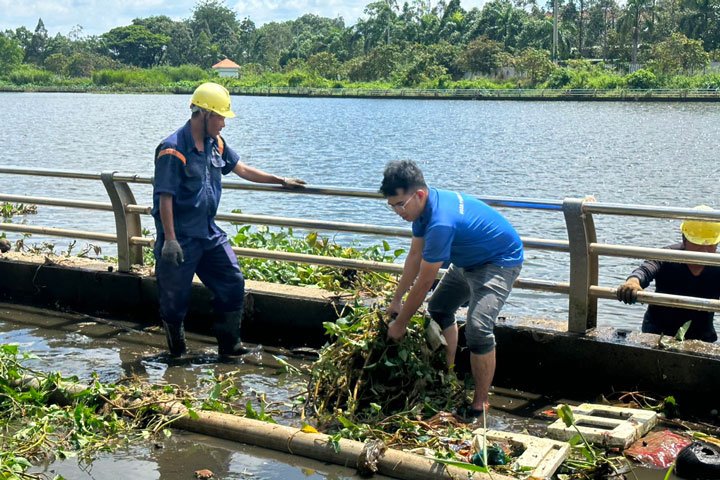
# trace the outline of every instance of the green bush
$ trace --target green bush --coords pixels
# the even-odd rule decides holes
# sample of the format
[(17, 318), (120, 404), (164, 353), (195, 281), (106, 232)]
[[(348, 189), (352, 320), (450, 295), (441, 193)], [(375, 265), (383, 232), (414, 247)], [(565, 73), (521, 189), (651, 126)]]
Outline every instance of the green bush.
[(127, 71), (123, 70), (111, 70), (106, 69), (102, 70), (99, 70), (92, 73), (92, 80), (95, 85), (104, 86), (122, 84), (126, 83), (128, 76)]
[(60, 75), (65, 73), (68, 65), (68, 60), (67, 56), (61, 53), (55, 53), (50, 55), (45, 59), (44, 64), (45, 68), (50, 71), (56, 74)]
[(656, 88), (658, 84), (657, 78), (654, 73), (644, 69), (640, 69), (624, 77), (628, 87), (634, 89), (647, 89)]
[(573, 76), (567, 68), (558, 68), (552, 73), (548, 79), (545, 84), (545, 88), (558, 89), (564, 88), (568, 86), (573, 80)]
[(117, 69), (104, 69), (93, 72), (92, 77), (94, 84), (100, 86), (122, 85), (123, 86), (166, 86), (173, 83), (182, 82), (198, 83), (209, 78), (208, 72), (200, 67), (189, 65), (184, 65), (177, 67), (171, 67), (167, 66), (148, 69), (131, 68)]
[(677, 75), (669, 77), (661, 77), (663, 86), (674, 89), (689, 89), (706, 88), (703, 76), (694, 76)]
[(680, 89), (710, 89), (714, 90), (720, 88), (720, 73), (712, 73), (708, 74), (691, 76), (679, 75), (673, 76), (665, 79), (664, 84), (667, 88)]
[(173, 82), (187, 81), (196, 82), (207, 80), (210, 76), (207, 70), (195, 65), (183, 65), (176, 67), (165, 66), (163, 67), (158, 67), (151, 70), (156, 70), (168, 77)]
[(25, 65), (12, 71), (9, 76), (10, 82), (17, 85), (27, 85), (31, 84), (38, 85), (44, 85), (51, 84), (54, 76), (52, 73), (46, 70), (36, 68)]
[(287, 76), (287, 85), (290, 87), (299, 87), (306, 81), (307, 73), (295, 70)]
[(613, 89), (624, 88), (626, 85), (626, 81), (624, 77), (620, 75), (608, 72), (601, 73), (594, 76), (590, 76), (587, 80), (587, 88), (594, 89)]
[(447, 82), (447, 89), (511, 89), (515, 87), (511, 82), (506, 82), (499, 84), (488, 78), (478, 78), (471, 80), (461, 80), (453, 82)]
[(715, 89), (720, 89), (720, 74), (716, 73), (711, 74), (702, 75), (702, 86), (698, 88)]

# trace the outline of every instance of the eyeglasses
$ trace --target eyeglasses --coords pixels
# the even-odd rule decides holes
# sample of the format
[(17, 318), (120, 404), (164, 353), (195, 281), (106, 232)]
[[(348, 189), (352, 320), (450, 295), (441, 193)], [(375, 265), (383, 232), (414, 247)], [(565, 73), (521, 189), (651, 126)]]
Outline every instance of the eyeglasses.
[(416, 190), (412, 195), (405, 200), (404, 201), (393, 204), (386, 203), (385, 205), (387, 209), (393, 212), (400, 213), (405, 211), (406, 206), (410, 200), (414, 197), (417, 192)]

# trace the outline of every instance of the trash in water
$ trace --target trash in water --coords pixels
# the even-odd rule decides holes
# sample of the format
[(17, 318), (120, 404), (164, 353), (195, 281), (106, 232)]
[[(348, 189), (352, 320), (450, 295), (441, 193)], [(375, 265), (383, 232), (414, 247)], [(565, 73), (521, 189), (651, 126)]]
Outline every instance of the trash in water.
[(667, 468), (673, 463), (682, 449), (693, 442), (692, 440), (667, 430), (652, 432), (632, 444), (625, 452), (627, 456), (647, 467), (654, 468)]

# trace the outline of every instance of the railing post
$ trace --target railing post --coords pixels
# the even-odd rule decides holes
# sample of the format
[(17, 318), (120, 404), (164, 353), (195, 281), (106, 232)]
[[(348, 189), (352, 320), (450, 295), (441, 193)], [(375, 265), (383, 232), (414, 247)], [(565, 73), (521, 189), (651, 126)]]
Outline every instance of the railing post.
[(118, 255), (118, 269), (122, 272), (129, 272), (133, 264), (141, 266), (143, 262), (142, 245), (131, 245), (130, 240), (133, 236), (142, 236), (140, 214), (127, 213), (125, 207), (129, 204), (137, 204), (132, 191), (126, 182), (119, 182), (114, 180), (114, 172), (102, 172), (101, 178), (112, 204), (116, 227)]
[(590, 286), (598, 284), (598, 256), (589, 252), (589, 245), (596, 242), (596, 232), (592, 215), (583, 213), (583, 205), (586, 199), (564, 199), (563, 204), (563, 210), (567, 228), (570, 252), (570, 281), (568, 327), (569, 332), (583, 334), (597, 326), (597, 298), (590, 296)]

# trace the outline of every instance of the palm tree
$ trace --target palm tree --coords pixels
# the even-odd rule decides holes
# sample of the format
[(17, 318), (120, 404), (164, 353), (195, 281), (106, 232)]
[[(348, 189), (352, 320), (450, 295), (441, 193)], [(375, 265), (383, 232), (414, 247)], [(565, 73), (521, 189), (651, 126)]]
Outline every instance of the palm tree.
[(718, 14), (720, 7), (720, 2), (717, 0), (682, 0), (680, 5), (681, 11), (681, 17), (679, 23), (679, 30), (689, 38), (702, 40), (706, 49), (712, 50), (718, 47)]
[(635, 71), (637, 67), (638, 48), (640, 43), (641, 25), (644, 13), (646, 12), (648, 0), (628, 0), (626, 7), (619, 21), (619, 32), (626, 35), (630, 33), (632, 37), (631, 58), (631, 71)]

